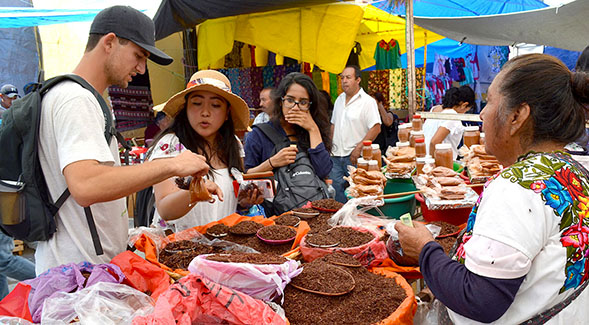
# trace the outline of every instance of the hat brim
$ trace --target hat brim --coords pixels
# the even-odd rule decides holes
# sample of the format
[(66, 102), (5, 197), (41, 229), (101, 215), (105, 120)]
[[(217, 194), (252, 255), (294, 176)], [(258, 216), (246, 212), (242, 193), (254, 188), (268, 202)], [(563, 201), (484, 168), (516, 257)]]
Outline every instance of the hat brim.
[(149, 45), (144, 43), (134, 42), (136, 44), (150, 53), (149, 57), (148, 58), (154, 62), (161, 65), (168, 65), (172, 63), (173, 62), (173, 58), (172, 58), (165, 53), (154, 46)]
[(212, 92), (220, 96), (228, 101), (230, 106), (229, 108), (234, 125), (236, 131), (245, 131), (249, 125), (249, 109), (247, 104), (243, 99), (236, 95), (209, 84), (203, 84), (199, 85), (196, 85), (186, 89), (176, 94), (169, 99), (162, 110), (165, 114), (173, 118), (178, 114), (183, 107), (186, 101), (185, 96), (191, 92), (199, 90)]
[(9, 93), (11, 94), (6, 94), (5, 96), (12, 99), (20, 97), (17, 93)]

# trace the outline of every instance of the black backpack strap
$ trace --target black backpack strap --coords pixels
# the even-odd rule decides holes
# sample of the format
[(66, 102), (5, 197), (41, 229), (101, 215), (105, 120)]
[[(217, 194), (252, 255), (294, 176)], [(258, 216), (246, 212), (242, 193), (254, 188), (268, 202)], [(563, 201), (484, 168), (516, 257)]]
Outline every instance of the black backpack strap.
[(275, 146), (275, 151), (277, 152), (284, 147), (286, 147), (290, 141), (289, 139), (281, 134), (268, 123), (261, 123), (253, 126), (254, 128), (258, 128), (262, 133), (272, 141)]
[(95, 251), (98, 256), (104, 254), (100, 239), (97, 230), (93, 216), (90, 207), (85, 207), (84, 210), (86, 218), (89, 228), (92, 240), (94, 245)]
[(66, 188), (62, 194), (54, 204), (57, 210), (56, 211), (60, 208), (70, 195), (69, 188)]

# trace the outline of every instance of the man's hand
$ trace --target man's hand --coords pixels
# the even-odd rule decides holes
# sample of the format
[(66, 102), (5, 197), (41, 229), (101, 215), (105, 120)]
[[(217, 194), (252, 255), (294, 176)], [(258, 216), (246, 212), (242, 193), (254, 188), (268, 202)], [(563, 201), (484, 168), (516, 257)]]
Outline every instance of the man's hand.
[(295, 147), (288, 147), (281, 149), (278, 153), (273, 156), (269, 158), (273, 167), (276, 168), (288, 165), (292, 163), (294, 163), (298, 149)]
[(201, 177), (207, 174), (209, 170), (209, 166), (206, 162), (205, 156), (195, 154), (189, 150), (185, 150), (177, 156), (170, 159), (170, 162), (174, 164), (175, 176), (183, 177), (186, 176), (199, 176)]
[(395, 228), (397, 231), (399, 236), (399, 240), (402, 248), (404, 256), (410, 257), (418, 260), (421, 251), (426, 244), (434, 239), (431, 233), (422, 223), (416, 222), (413, 223), (413, 227), (406, 226), (400, 222), (395, 223)]
[(357, 159), (361, 156), (362, 148), (362, 143), (358, 143), (360, 144), (356, 146), (352, 152), (350, 156), (350, 160), (353, 165), (357, 165)]

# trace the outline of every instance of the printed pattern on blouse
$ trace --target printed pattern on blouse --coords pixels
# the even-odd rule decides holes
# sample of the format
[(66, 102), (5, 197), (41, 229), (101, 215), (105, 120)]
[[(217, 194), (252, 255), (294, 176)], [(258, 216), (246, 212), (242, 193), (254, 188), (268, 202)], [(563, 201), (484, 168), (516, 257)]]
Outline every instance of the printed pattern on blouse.
[[(589, 184), (580, 169), (571, 163), (558, 156), (562, 154), (529, 153), (516, 163), (493, 177), (485, 184), (485, 189), (492, 180), (501, 177), (539, 195), (545, 204), (553, 209), (555, 215), (560, 218), (560, 242), (566, 249), (566, 264), (565, 268), (566, 278), (561, 288), (559, 294), (571, 288), (577, 288), (589, 278), (589, 218), (587, 214), (589, 210)], [(464, 263), (464, 245), (472, 236), (478, 208), (482, 198), (481, 194), (469, 217), (463, 239), (454, 257), (459, 263)]]

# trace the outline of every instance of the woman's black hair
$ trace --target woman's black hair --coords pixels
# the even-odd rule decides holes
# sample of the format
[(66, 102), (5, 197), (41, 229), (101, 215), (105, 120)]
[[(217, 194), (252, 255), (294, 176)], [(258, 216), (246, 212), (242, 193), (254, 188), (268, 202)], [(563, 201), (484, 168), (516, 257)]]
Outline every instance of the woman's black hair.
[(585, 127), (585, 116), (589, 102), (589, 75), (583, 72), (572, 72), (559, 60), (552, 56), (543, 54), (526, 54), (511, 59), (504, 65), (500, 74), (501, 78), (498, 87), (498, 92), (503, 98), (502, 108), (505, 114), (524, 104), (528, 104), (531, 110), (532, 125), (531, 144), (540, 143), (544, 141), (554, 141), (562, 143), (569, 143), (583, 135)]
[(474, 104), (475, 96), (473, 90), (468, 86), (461, 86), (461, 88), (453, 87), (447, 90), (443, 98), (442, 103), (443, 108), (451, 108), (467, 102), (469, 103), (469, 107), (472, 107)]
[(587, 46), (583, 51), (576, 62), (575, 71), (580, 72), (589, 72), (589, 46)]
[[(227, 106), (228, 118), (222, 125), (218, 131), (213, 146), (209, 151), (217, 154), (221, 162), (226, 165), (228, 169), (235, 168), (243, 172), (244, 169), (240, 155), (240, 146), (235, 134), (235, 130), (230, 111), (229, 103), (226, 100)], [(207, 141), (194, 130), (190, 124), (187, 114), (187, 102), (190, 92), (185, 96), (186, 100), (182, 107), (171, 124), (153, 143), (157, 143), (165, 134), (173, 133), (178, 137), (181, 144), (188, 149), (193, 152), (204, 156), (209, 166), (211, 163), (211, 158), (205, 149), (209, 145)], [(209, 175), (214, 179), (213, 169), (211, 165)]]
[[(275, 124), (279, 124), (284, 118), (282, 110), (282, 99), (292, 84), (297, 84), (305, 88), (309, 96), (309, 99), (312, 103), (309, 109), (312, 117), (318, 127), (325, 147), (329, 153), (332, 147), (332, 140), (330, 136), (330, 123), (327, 110), (328, 104), (324, 96), (320, 95), (319, 91), (311, 78), (304, 74), (297, 72), (292, 72), (285, 76), (280, 83), (278, 87), (273, 90), (271, 94), (271, 98), (273, 102), (274, 112), (272, 116), (272, 120)], [(295, 130), (295, 134), (297, 138), (299, 147), (306, 151), (310, 146), (310, 142), (309, 133), (304, 129), (297, 125), (293, 125)]]

